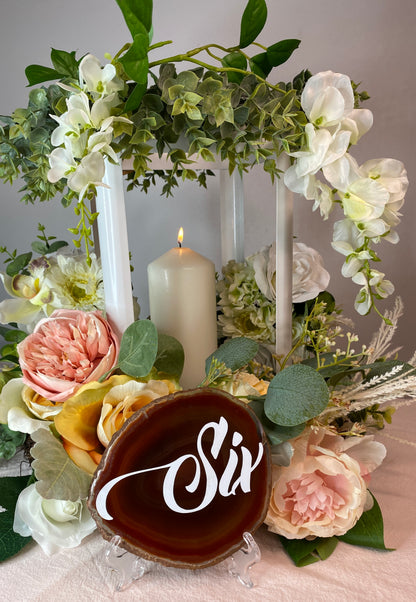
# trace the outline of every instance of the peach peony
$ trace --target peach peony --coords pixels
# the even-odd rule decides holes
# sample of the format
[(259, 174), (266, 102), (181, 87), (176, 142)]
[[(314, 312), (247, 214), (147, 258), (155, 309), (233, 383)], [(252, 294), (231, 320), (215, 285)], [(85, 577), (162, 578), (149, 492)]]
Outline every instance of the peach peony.
[(270, 505), (265, 521), (270, 530), (291, 539), (302, 539), (308, 537), (328, 537), (344, 534), (355, 525), (366, 507), (368, 493), (364, 477), (381, 463), (384, 458), (386, 451), (382, 444), (374, 441), (369, 437), (344, 439), (321, 428), (307, 428), (301, 436), (292, 441), (294, 454), (289, 467), (273, 466), (273, 483)]
[(99, 312), (85, 312), (77, 310), (55, 310), (50, 317), (40, 321), (33, 332), (18, 345), (19, 359), (25, 383), (40, 395), (53, 402), (63, 402), (74, 394), (81, 385), (90, 381), (97, 380), (116, 365), (120, 343), (108, 323)]

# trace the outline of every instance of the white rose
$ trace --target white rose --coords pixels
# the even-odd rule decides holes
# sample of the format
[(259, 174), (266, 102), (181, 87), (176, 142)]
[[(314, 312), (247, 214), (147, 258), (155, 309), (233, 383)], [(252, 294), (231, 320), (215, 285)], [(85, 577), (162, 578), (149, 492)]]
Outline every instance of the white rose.
[[(293, 248), (293, 269), (292, 292), (292, 299), (294, 303), (304, 302), (315, 297), (328, 286), (330, 277), (328, 272), (323, 266), (323, 260), (319, 253), (315, 250), (302, 243), (294, 243)], [(276, 297), (276, 246), (274, 242), (273, 244), (247, 259), (255, 271), (255, 279), (258, 286), (261, 291), (269, 300), (274, 301)]]
[(82, 539), (94, 531), (96, 525), (89, 512), (85, 500), (79, 500), (75, 502), (51, 499), (45, 499), (38, 494), (34, 483), (20, 493), (16, 506), (13, 530), (24, 537), (31, 536), (42, 548), (45, 553), (49, 556), (63, 549), (76, 547), (81, 543)]

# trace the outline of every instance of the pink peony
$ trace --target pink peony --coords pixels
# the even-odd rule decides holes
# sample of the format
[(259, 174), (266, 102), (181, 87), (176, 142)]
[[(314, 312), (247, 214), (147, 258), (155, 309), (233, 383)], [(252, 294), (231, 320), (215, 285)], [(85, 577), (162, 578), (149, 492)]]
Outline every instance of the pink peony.
[(273, 483), (270, 505), (265, 521), (270, 530), (291, 539), (302, 539), (308, 537), (329, 537), (343, 534), (353, 527), (365, 509), (368, 501), (366, 482), (369, 473), (381, 464), (386, 452), (384, 446), (369, 437), (344, 439), (321, 428), (307, 428), (301, 436), (292, 441), (294, 453), (289, 467), (273, 466)]
[(19, 359), (23, 374), (23, 381), (36, 392), (53, 402), (63, 402), (74, 394), (82, 384), (97, 380), (116, 365), (119, 351), (119, 341), (108, 323), (99, 312), (85, 312), (77, 310), (55, 310), (50, 317), (40, 321), (35, 328), (34, 332), (24, 339), (18, 346)]

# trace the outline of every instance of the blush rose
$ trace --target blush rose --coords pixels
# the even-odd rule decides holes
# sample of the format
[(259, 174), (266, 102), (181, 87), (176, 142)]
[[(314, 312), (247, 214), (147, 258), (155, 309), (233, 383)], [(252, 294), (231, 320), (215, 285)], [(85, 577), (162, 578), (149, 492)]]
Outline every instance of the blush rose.
[(119, 348), (119, 341), (108, 322), (103, 318), (100, 312), (85, 312), (77, 310), (56, 310), (50, 317), (40, 321), (33, 332), (18, 345), (19, 360), (22, 370), (24, 383), (30, 387), (40, 395), (53, 402), (61, 403), (73, 395), (82, 384), (97, 380), (116, 365)]

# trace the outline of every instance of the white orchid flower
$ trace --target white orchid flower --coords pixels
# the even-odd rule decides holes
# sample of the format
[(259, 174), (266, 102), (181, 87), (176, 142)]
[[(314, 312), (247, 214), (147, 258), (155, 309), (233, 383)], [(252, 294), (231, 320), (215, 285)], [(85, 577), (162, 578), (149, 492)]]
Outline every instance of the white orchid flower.
[(363, 272), (359, 272), (352, 277), (352, 279), (356, 284), (363, 285), (356, 297), (354, 306), (355, 306), (356, 311), (362, 315), (366, 315), (372, 307), (372, 300), (370, 292), (370, 287), (372, 287), (379, 298), (385, 298), (394, 292), (394, 285), (388, 280), (384, 278), (385, 274), (376, 270), (370, 270), (369, 277), (368, 279)]
[(406, 170), (402, 162), (394, 159), (386, 158), (380, 158), (367, 161), (360, 168), (361, 173), (367, 177), (377, 180), (383, 187), (387, 189), (390, 195), (389, 203), (403, 203), (406, 192), (409, 184)]
[(68, 185), (70, 189), (80, 194), (78, 198), (82, 199), (90, 186), (107, 186), (102, 183), (105, 171), (104, 158), (100, 152), (93, 152), (90, 154), (85, 156), (77, 167), (75, 171), (71, 172), (68, 178)]
[(100, 152), (108, 156), (116, 163), (118, 163), (118, 159), (117, 155), (110, 145), (112, 141), (113, 135), (113, 130), (111, 127), (106, 130), (97, 132), (91, 135), (88, 140), (88, 150), (90, 153), (95, 152)]
[(348, 218), (357, 223), (365, 223), (380, 218), (389, 199), (389, 192), (378, 181), (368, 177), (363, 177), (362, 173), (357, 163), (353, 157), (347, 153), (347, 154), (329, 165), (324, 167), (323, 171), (326, 178), (331, 185), (339, 191), (344, 212)]
[(107, 64), (102, 68), (99, 59), (90, 53), (81, 60), (79, 67), (80, 82), (81, 86), (89, 92), (96, 95), (106, 95), (114, 92), (121, 91), (124, 87), (124, 83), (117, 77), (115, 67), (111, 63)]
[(348, 116), (341, 121), (340, 125), (340, 129), (349, 131), (351, 132), (350, 143), (354, 145), (357, 144), (358, 140), (373, 126), (373, 115), (371, 111), (367, 109), (354, 109)]
[(64, 148), (60, 147), (53, 150), (49, 156), (50, 169), (47, 176), (49, 181), (52, 183), (58, 182), (61, 178), (66, 177), (77, 168), (77, 164), (71, 151), (67, 146)]
[(318, 127), (327, 127), (337, 125), (353, 111), (354, 107), (354, 96), (350, 78), (346, 75), (329, 71), (321, 72), (313, 76), (307, 81), (301, 96), (301, 104), (309, 120)]
[(348, 148), (350, 137), (350, 132), (343, 131), (333, 134), (328, 130), (324, 128), (318, 130), (309, 122), (305, 127), (306, 144), (304, 149), (290, 154), (297, 158), (296, 164), (296, 172), (299, 178), (309, 174), (315, 174), (323, 167), (331, 164), (335, 161), (344, 156)]

